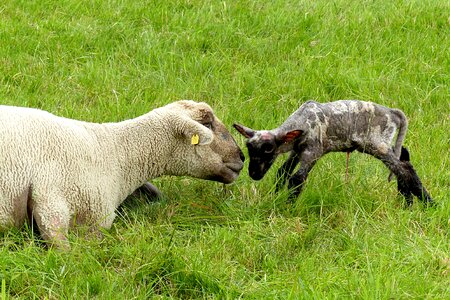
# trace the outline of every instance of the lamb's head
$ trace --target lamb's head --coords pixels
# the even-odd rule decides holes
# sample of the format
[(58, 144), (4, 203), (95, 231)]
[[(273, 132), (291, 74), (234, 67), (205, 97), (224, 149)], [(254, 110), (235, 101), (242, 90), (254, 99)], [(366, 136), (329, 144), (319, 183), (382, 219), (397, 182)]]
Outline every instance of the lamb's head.
[(196, 102), (189, 100), (181, 100), (163, 107), (170, 116), (171, 128), (174, 137), (177, 141), (174, 146), (171, 166), (167, 166), (169, 173), (176, 175), (186, 175), (198, 178), (228, 183), (233, 182), (238, 176), (243, 167), (244, 155), (234, 139), (221, 121), (214, 115), (213, 111), (209, 105), (203, 102)]
[(249, 167), (249, 174), (252, 179), (259, 180), (263, 178), (274, 162), (278, 155), (292, 149), (292, 143), (301, 136), (302, 130), (293, 130), (286, 132), (273, 133), (276, 131), (259, 130), (255, 130), (236, 123), (233, 124), (234, 128), (246, 138), (247, 138), (246, 144), (250, 160)]

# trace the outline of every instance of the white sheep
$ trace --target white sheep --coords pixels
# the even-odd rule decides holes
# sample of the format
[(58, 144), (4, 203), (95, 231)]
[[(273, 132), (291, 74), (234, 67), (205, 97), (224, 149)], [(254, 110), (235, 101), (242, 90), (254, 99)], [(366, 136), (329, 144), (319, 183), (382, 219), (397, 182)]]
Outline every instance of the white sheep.
[(188, 100), (182, 100), (153, 110), (137, 118), (117, 123), (90, 123), (59, 117), (42, 110), (9, 106), (0, 106), (0, 229), (23, 225), (27, 219), (34, 218), (42, 236), (49, 244), (64, 248), (69, 247), (66, 237), (67, 231), (71, 226), (83, 224), (93, 229), (110, 227), (115, 217), (115, 210), (129, 195), (149, 179), (164, 175), (184, 175), (227, 183), (235, 181), (243, 165), (243, 154), (230, 133), (215, 115), (209, 105)]

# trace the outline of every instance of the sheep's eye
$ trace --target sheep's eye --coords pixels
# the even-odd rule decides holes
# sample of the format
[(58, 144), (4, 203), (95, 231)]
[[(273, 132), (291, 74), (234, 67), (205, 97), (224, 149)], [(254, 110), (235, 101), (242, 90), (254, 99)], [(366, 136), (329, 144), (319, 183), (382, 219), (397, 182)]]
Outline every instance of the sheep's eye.
[(212, 122), (210, 122), (202, 124), (207, 128), (211, 130), (212, 130), (213, 127)]
[(263, 145), (262, 145), (261, 149), (264, 153), (268, 154), (273, 152), (275, 149), (274, 145), (270, 144), (265, 144)]

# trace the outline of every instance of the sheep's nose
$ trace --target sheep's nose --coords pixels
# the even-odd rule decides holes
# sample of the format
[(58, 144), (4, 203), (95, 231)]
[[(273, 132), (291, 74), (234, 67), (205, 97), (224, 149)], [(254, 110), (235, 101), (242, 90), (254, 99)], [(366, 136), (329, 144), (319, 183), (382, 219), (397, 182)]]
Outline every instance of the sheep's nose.
[(242, 151), (240, 149), (239, 151), (239, 155), (242, 162), (244, 162), (245, 161), (245, 157)]

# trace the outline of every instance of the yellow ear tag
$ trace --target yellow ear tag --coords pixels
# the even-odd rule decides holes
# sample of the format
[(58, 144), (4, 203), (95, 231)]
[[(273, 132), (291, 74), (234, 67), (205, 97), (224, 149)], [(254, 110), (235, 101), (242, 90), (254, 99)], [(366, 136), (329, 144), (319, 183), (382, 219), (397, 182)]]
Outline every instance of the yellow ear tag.
[(191, 143), (192, 145), (196, 145), (199, 144), (199, 136), (198, 134), (194, 134), (191, 139)]

